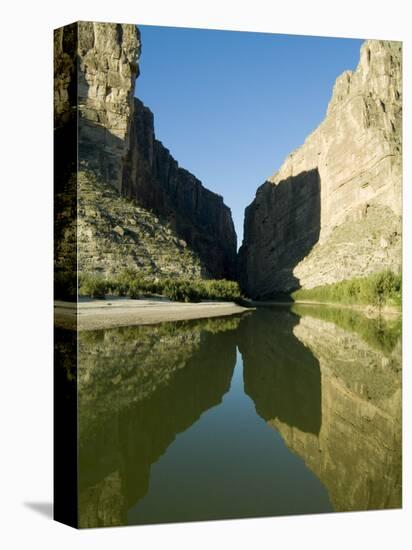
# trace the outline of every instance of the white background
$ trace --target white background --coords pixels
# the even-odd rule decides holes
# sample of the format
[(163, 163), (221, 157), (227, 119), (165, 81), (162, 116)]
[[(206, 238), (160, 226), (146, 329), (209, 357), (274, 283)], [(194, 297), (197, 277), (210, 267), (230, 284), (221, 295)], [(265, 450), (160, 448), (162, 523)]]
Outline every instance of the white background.
[(410, 259), (405, 248), (411, 245), (410, 218), (411, 128), (410, 105), (411, 32), (408, 23), (408, 1), (297, 1), (267, 2), (259, 1), (148, 1), (60, 0), (36, 2), (6, 0), (2, 2), (0, 87), (1, 155), (0, 233), (1, 289), (0, 313), (1, 333), (1, 364), (0, 541), (2, 548), (98, 548), (161, 547), (185, 549), (248, 548), (274, 548), (383, 549), (408, 547), (407, 537), (412, 538), (408, 525), (411, 520), (410, 445), (410, 348), (405, 334), (411, 334), (409, 319), (409, 287), (405, 275), (404, 356), (404, 509), (400, 511), (354, 513), (282, 518), (77, 531), (51, 521), (49, 516), (33, 510), (33, 502), (51, 510), (52, 489), (52, 29), (79, 19), (133, 23), (218, 28), (315, 35), (404, 40), (404, 137), (405, 273), (410, 276)]

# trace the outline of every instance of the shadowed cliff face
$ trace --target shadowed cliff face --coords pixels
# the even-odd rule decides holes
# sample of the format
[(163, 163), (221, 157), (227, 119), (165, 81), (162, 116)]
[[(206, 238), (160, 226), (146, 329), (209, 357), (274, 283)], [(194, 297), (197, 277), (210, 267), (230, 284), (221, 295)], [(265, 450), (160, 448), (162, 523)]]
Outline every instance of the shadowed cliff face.
[(54, 32), (54, 136), (53, 159), (54, 193), (54, 294), (74, 300), (76, 296), (77, 242), (76, 220), (77, 206), (77, 114), (75, 106), (77, 101), (76, 70), (76, 64), (78, 33), (77, 24), (71, 24), (64, 29), (59, 29)]
[(256, 299), (270, 298), (280, 292), (288, 292), (301, 286), (294, 273), (294, 269), (301, 260), (306, 257), (319, 238), (320, 230), (320, 192), (321, 184), (318, 170), (314, 169), (288, 178), (274, 185), (267, 181), (258, 191), (254, 203), (246, 209), (244, 225), (245, 238), (239, 252), (239, 274), (242, 288), (247, 295)]
[[(276, 291), (288, 292), (298, 286), (309, 288), (369, 274), (388, 268), (397, 271), (401, 267), (402, 203), (402, 141), (401, 136), (402, 114), (402, 66), (401, 43), (370, 40), (364, 43), (361, 49), (359, 65), (354, 72), (346, 71), (336, 81), (325, 119), (307, 138), (303, 145), (289, 155), (279, 170), (257, 191), (256, 198), (246, 210), (244, 238), (239, 257), (240, 279), (246, 292), (254, 298), (270, 297)], [(309, 216), (296, 226), (299, 231), (290, 239), (290, 220), (299, 217), (300, 199), (282, 189), (288, 181), (292, 188), (297, 177), (303, 192), (310, 196), (313, 176), (317, 173), (319, 184), (319, 207), (314, 209), (314, 221)], [(304, 252), (301, 241), (314, 231), (314, 225), (318, 237), (300, 258), (298, 252)], [(285, 248), (296, 249), (295, 264), (291, 262)], [(288, 240), (287, 246), (280, 236)]]
[(178, 236), (186, 242), (188, 246), (198, 254), (204, 270), (204, 275), (219, 278), (236, 279), (236, 264), (237, 240), (230, 210), (224, 203), (222, 197), (206, 189), (194, 175), (182, 168), (160, 141), (155, 139), (153, 114), (141, 101), (135, 98), (131, 135), (131, 145), (126, 163), (122, 191), (125, 195), (136, 200), (141, 205), (167, 220)]

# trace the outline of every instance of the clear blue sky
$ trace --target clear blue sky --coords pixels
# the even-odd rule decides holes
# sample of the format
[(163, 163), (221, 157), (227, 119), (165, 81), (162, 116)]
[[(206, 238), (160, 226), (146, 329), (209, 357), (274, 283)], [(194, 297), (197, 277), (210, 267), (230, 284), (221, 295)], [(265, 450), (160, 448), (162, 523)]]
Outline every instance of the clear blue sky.
[(136, 95), (154, 112), (156, 137), (167, 147), (181, 166), (189, 170), (201, 180), (204, 186), (222, 195), (227, 205), (231, 208), (240, 246), (243, 234), (244, 209), (253, 200), (257, 187), (278, 169), (287, 155), (294, 149), (301, 145), (307, 136), (323, 119), (336, 77), (345, 70), (356, 68), (362, 40), (309, 37), (287, 35), (145, 26), (139, 25), (142, 38), (141, 72), (136, 85)]

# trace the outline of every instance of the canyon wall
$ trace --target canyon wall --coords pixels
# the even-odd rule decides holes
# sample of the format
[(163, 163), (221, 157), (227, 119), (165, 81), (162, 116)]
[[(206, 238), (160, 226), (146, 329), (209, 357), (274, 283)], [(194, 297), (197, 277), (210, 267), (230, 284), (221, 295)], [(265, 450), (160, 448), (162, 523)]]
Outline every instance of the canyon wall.
[(99, 177), (90, 172), (82, 171), (78, 173), (76, 188), (78, 192), (77, 209), (77, 267), (80, 273), (102, 273), (110, 276), (125, 270), (138, 270), (141, 275), (146, 277), (167, 278), (185, 277), (191, 279), (201, 278), (204, 270), (198, 255), (170, 227), (166, 222), (145, 208), (121, 195), (112, 186), (102, 183)]
[[(224, 203), (222, 197), (206, 189), (196, 177), (181, 167), (154, 135), (153, 115), (134, 95), (136, 78), (139, 74), (140, 34), (136, 26), (123, 24), (80, 22), (55, 30), (55, 73), (54, 82), (55, 136), (62, 134), (64, 138), (55, 140), (55, 149), (61, 151), (56, 161), (56, 166), (64, 165), (67, 148), (78, 136), (78, 150), (72, 155), (69, 175), (65, 172), (62, 179), (76, 178), (76, 170), (92, 175), (91, 179), (112, 187), (122, 196), (133, 200), (136, 206), (147, 210), (151, 220), (150, 226), (160, 223), (159, 233), (168, 233), (177, 247), (186, 249), (197, 257), (192, 266), (199, 264), (202, 277), (236, 278), (236, 236), (230, 210)], [(78, 214), (83, 255), (88, 258), (87, 267), (88, 271), (105, 273), (117, 270), (117, 261), (100, 261), (105, 249), (116, 248), (120, 267), (129, 266), (141, 270), (142, 274), (169, 275), (188, 275), (184, 262), (171, 270), (162, 266), (163, 255), (157, 256), (156, 229), (144, 238), (134, 238), (135, 253), (130, 253), (132, 227), (116, 229), (118, 224), (104, 224), (104, 240), (100, 239), (99, 231), (95, 231), (94, 214), (100, 210), (96, 202), (91, 219), (84, 209)], [(147, 255), (153, 254), (148, 263), (157, 268), (146, 273), (138, 257)], [(140, 246), (139, 241), (146, 242), (152, 240), (149, 248)], [(181, 254), (178, 250), (172, 257), (179, 263)], [(121, 254), (126, 246), (127, 257), (123, 263)], [(197, 267), (188, 271), (198, 277)], [(112, 216), (109, 211), (105, 218), (118, 217), (119, 212)], [(128, 215), (124, 215), (124, 225), (129, 224)], [(74, 182), (71, 186), (76, 195), (77, 190)], [(67, 132), (69, 122), (72, 132)], [(110, 238), (114, 245), (108, 247)]]
[(120, 190), (122, 178), (122, 167), (129, 144), (130, 119), (133, 111), (133, 97), (135, 80), (138, 74), (138, 57), (140, 53), (140, 35), (134, 25), (107, 23), (79, 22), (56, 30), (54, 36), (54, 99), (55, 129), (63, 126), (71, 116), (77, 119), (78, 156), (79, 164), (99, 172), (112, 185)]
[(166, 147), (155, 138), (153, 113), (136, 97), (134, 103), (134, 113), (131, 131), (131, 143), (124, 176), (122, 191), (124, 195), (137, 200), (140, 205), (168, 221), (172, 230), (187, 244), (189, 248), (197, 253), (204, 270), (203, 275), (232, 279), (236, 278), (236, 264), (237, 240), (230, 209), (225, 205), (221, 196), (203, 187), (202, 183), (192, 174), (179, 166)]
[(359, 65), (354, 72), (346, 71), (337, 79), (324, 121), (306, 140), (302, 146), (288, 156), (281, 168), (258, 189), (254, 200), (245, 211), (244, 238), (239, 254), (239, 267), (241, 284), (246, 293), (255, 298), (264, 298), (301, 287), (309, 288), (375, 272), (387, 268), (398, 271), (401, 264), (402, 163), (401, 142), (402, 107), (401, 43), (370, 40), (364, 43), (361, 49)]

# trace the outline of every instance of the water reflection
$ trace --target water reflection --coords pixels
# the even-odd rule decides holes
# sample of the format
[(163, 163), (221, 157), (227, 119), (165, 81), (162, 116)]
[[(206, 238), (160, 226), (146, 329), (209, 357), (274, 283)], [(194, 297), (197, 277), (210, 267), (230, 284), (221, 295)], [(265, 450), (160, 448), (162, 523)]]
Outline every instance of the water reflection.
[[(400, 507), (401, 503), (401, 360), (399, 321), (368, 320), (356, 314), (323, 308), (298, 308), (262, 309), (242, 317), (165, 324), (152, 327), (134, 327), (79, 333), (79, 522), (82, 527), (203, 519)], [(233, 377), (235, 365), (240, 378)]]
[(157, 461), (178, 434), (196, 422), (204, 411), (220, 403), (223, 395), (228, 391), (236, 359), (236, 344), (232, 334), (240, 319), (229, 320), (172, 323), (153, 327), (135, 327), (80, 333), (79, 342), (80, 385), (79, 416), (80, 437), (79, 448), (80, 527), (127, 524), (127, 509), (148, 492), (151, 465)]
[(318, 434), (321, 427), (322, 418), (321, 409), (321, 376), (318, 360), (293, 333), (294, 327), (299, 324), (299, 317), (287, 310), (262, 309), (242, 321), (239, 330), (239, 346), (243, 359), (245, 391), (254, 401), (257, 413), (266, 421), (276, 419), (303, 432)]
[[(322, 395), (322, 427), (318, 437), (314, 439), (287, 426), (282, 427), (274, 425), (291, 448), (304, 457), (305, 461), (327, 487), (332, 502), (336, 511), (396, 508), (401, 506), (401, 353), (399, 319), (390, 321), (363, 318), (360, 314), (351, 313), (351, 330), (347, 330), (348, 312), (340, 313), (340, 323), (335, 324), (339, 310), (322, 309), (305, 309), (299, 323), (294, 329), (294, 333), (319, 360), (321, 371)], [(322, 319), (328, 314), (329, 320)]]

